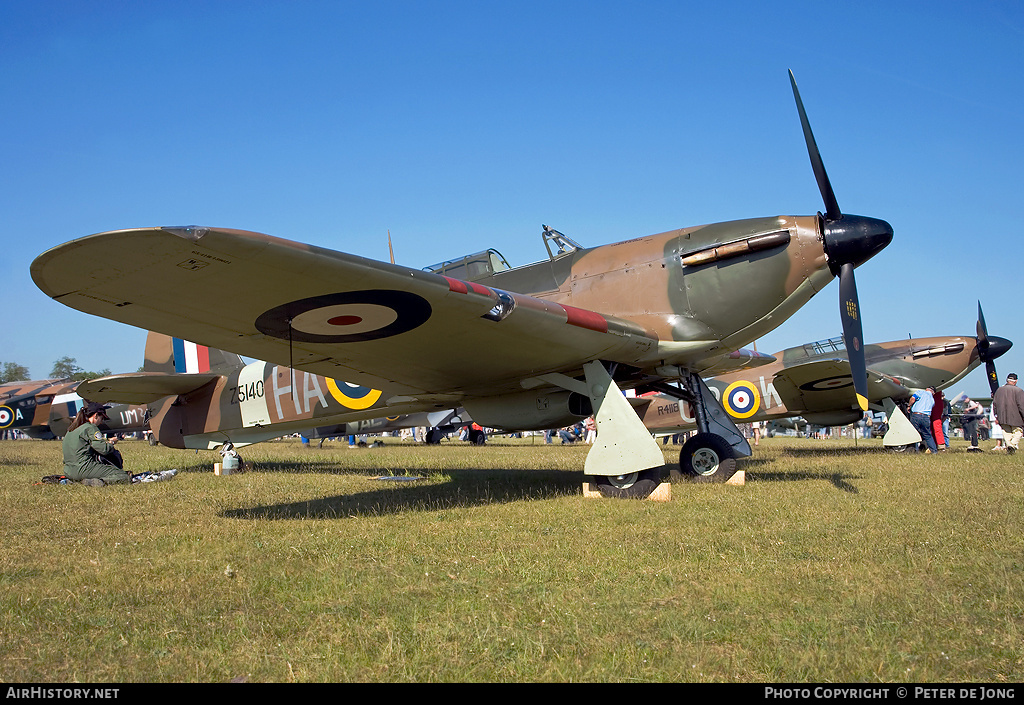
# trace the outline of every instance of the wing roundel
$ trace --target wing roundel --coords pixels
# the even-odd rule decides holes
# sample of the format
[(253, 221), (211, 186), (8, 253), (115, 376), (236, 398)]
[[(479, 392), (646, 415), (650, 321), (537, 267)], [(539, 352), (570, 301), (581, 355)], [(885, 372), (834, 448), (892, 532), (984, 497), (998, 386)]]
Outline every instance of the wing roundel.
[(255, 321), (255, 327), (262, 333), (285, 340), (314, 343), (346, 343), (381, 339), (409, 331), (429, 320), (432, 310), (429, 302), (415, 293), (404, 291), (375, 289), (371, 290), (351, 291), (315, 296), (277, 306), (261, 314)]

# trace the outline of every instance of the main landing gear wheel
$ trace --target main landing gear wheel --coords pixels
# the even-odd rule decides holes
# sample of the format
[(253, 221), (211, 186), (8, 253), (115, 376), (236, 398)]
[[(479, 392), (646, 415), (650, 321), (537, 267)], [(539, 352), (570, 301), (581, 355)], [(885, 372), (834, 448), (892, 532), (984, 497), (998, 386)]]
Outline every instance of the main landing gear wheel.
[(657, 467), (624, 475), (614, 476), (594, 476), (594, 481), (602, 496), (610, 498), (621, 498), (644, 499), (651, 495), (661, 482), (662, 478), (662, 467)]
[(702, 432), (695, 435), (685, 443), (680, 453), (680, 469), (692, 482), (713, 483), (724, 483), (735, 473), (737, 465), (731, 447), (722, 437), (715, 434)]

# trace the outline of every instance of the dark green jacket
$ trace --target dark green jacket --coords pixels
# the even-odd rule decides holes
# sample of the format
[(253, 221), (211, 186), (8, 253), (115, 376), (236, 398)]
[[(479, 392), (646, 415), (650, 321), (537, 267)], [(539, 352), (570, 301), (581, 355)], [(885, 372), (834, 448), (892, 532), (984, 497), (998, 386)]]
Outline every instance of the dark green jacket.
[(63, 474), (73, 480), (79, 481), (85, 479), (103, 479), (106, 483), (130, 481), (130, 474), (114, 466), (100, 462), (97, 456), (109, 454), (115, 447), (104, 439), (104, 435), (96, 425), (87, 422), (67, 433), (62, 444), (64, 463)]

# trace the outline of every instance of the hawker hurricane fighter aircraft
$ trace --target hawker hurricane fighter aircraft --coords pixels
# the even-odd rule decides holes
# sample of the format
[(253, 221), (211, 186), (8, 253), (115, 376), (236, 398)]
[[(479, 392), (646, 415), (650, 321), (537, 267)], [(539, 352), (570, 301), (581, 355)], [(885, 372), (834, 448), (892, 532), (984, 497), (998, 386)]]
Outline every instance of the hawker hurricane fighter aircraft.
[(618, 244), (584, 248), (551, 228), (543, 228), (548, 259), (513, 269), (493, 250), (424, 271), (250, 232), (204, 227), (168, 227), (113, 231), (77, 239), (43, 253), (32, 263), (32, 279), (51, 298), (81, 311), (381, 392), (388, 415), (463, 407), (481, 426), (518, 430), (554, 428), (594, 413), (599, 434), (585, 461), (584, 471), (606, 496), (648, 496), (663, 477), (663, 453), (621, 391), (641, 385), (668, 390), (693, 404), (699, 431), (684, 451), (730, 460), (751, 454), (750, 447), (701, 378), (711, 369), (723, 370), (731, 353), (777, 327), (838, 275), (840, 310), (857, 392), (865, 409), (867, 393), (854, 269), (889, 244), (894, 232), (886, 221), (841, 212), (825, 170), (791, 72), (792, 88), (812, 166), (825, 206), (825, 215), (764, 217), (692, 227), (651, 235), (633, 234)]
[(433, 432), (452, 431), (458, 422), (458, 410), (440, 410), (410, 415), (385, 416), (388, 412), (382, 392), (261, 361), (247, 363), (234, 354), (152, 332), (148, 334), (143, 371), (99, 378), (83, 382), (75, 389), (79, 396), (95, 402), (116, 404), (107, 414), (114, 419), (128, 403), (142, 406), (154, 440), (172, 448), (213, 449), (228, 444), (238, 448), (297, 432), (314, 438), (387, 431), (414, 426), (428, 427)]
[[(736, 422), (771, 421), (799, 416), (812, 425), (841, 426), (856, 422), (864, 416), (854, 390), (851, 363), (841, 337), (787, 349), (774, 354), (777, 361), (749, 373), (732, 373), (705, 380)], [(914, 391), (927, 388), (944, 389), (955, 384), (984, 362), (992, 391), (999, 386), (994, 360), (1011, 348), (1012, 341), (988, 334), (980, 302), (975, 336), (928, 337), (865, 345), (869, 408), (889, 413), (890, 429), (883, 442), (898, 449), (921, 440), (899, 408)], [(692, 410), (669, 397), (645, 397), (636, 410), (651, 431), (664, 433), (695, 426)], [(710, 474), (708, 479), (723, 479)]]

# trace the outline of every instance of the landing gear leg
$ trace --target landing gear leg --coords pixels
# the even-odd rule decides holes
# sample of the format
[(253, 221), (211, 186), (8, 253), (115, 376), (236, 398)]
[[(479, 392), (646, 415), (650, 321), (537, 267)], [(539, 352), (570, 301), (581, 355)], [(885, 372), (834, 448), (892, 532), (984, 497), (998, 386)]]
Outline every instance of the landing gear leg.
[(656, 489), (663, 476), (664, 456), (659, 446), (600, 361), (593, 361), (584, 366), (587, 392), (591, 399), (597, 425), (597, 437), (585, 460), (584, 473), (593, 477), (602, 495), (608, 497), (646, 498)]
[(609, 372), (600, 360), (584, 364), (585, 382), (559, 373), (550, 373), (540, 377), (543, 381), (589, 397), (597, 426), (597, 436), (585, 460), (584, 473), (591, 478), (602, 496), (617, 497), (647, 498), (663, 480), (665, 460), (661, 449), (636, 412), (623, 395)]
[(701, 482), (725, 482), (736, 472), (737, 458), (750, 456), (752, 452), (748, 442), (700, 376), (693, 373), (684, 373), (686, 392), (666, 385), (657, 385), (655, 389), (688, 401), (691, 405), (699, 432), (685, 442), (680, 454), (680, 471), (692, 481)]
[(891, 399), (887, 399), (882, 401), (886, 409), (889, 427), (883, 438), (883, 446), (902, 453), (908, 448), (915, 447), (922, 439), (920, 434), (906, 416), (895, 404)]

